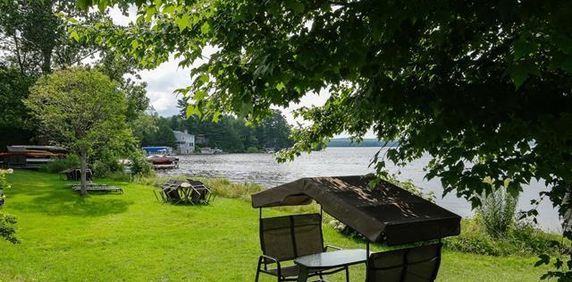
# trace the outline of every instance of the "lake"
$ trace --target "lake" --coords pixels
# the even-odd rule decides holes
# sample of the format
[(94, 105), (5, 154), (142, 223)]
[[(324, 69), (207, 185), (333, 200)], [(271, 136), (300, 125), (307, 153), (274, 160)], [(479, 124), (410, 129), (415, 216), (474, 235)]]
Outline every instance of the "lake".
[[(340, 148), (329, 148), (325, 150), (302, 155), (292, 162), (284, 163), (277, 163), (272, 154), (232, 154), (179, 156), (181, 165), (178, 169), (163, 171), (159, 174), (217, 177), (224, 177), (236, 182), (252, 182), (260, 184), (265, 187), (271, 187), (304, 177), (325, 176), (359, 175), (374, 172), (374, 168), (369, 166), (372, 158), (379, 148), (370, 147), (354, 148), (342, 147)], [(469, 203), (452, 195), (441, 197), (443, 189), (439, 180), (435, 179), (428, 181), (424, 179), (423, 168), (430, 158), (424, 157), (403, 168), (387, 165), (391, 172), (397, 173), (400, 180), (410, 180), (427, 192), (431, 191), (435, 193), (438, 204), (464, 217), (470, 217), (473, 213)], [(549, 201), (545, 200), (540, 206), (538, 220), (540, 227), (546, 230), (557, 232), (561, 230), (557, 212)], [(518, 207), (522, 210), (530, 209), (530, 200), (538, 197), (538, 193), (547, 188), (540, 182), (534, 182), (524, 188), (524, 192), (520, 195)]]

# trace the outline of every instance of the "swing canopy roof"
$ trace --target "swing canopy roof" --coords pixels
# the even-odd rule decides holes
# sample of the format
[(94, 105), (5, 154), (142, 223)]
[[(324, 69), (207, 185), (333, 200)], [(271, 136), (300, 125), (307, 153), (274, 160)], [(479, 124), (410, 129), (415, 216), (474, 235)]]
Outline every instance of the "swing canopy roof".
[(361, 234), (373, 242), (383, 242), (389, 245), (396, 245), (438, 239), (459, 234), (461, 217), (431, 202), (413, 194), (388, 182), (378, 180), (372, 175), (359, 176), (322, 177), (304, 178), (272, 188), (263, 191), (252, 195), (252, 204), (253, 208), (306, 205), (315, 201), (322, 206), (324, 211)]

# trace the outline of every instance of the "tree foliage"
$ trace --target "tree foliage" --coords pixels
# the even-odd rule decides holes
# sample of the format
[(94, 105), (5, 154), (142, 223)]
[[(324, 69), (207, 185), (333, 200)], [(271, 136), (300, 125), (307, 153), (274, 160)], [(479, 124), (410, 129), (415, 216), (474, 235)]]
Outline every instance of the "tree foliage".
[[(194, 69), (192, 81), (180, 93), (192, 98), (186, 113), (216, 117), (222, 112), (233, 112), (257, 122), (269, 114), (271, 106), (288, 106), (310, 92), (328, 91), (330, 96), (324, 106), (301, 109), (298, 114), (311, 122), (293, 133), (296, 144), (281, 156), (286, 159), (322, 146), (332, 136), (346, 132), (358, 140), (372, 127), (379, 139), (399, 141), (400, 146), (374, 158), (379, 172), (383, 172), (385, 160), (403, 165), (428, 153), (431, 157), (426, 176), (440, 178), (445, 191), (467, 199), (476, 207), (481, 204), (480, 196), (505, 187), (514, 196), (533, 179), (543, 180), (550, 189), (545, 193), (563, 216), (572, 206), (563, 200), (572, 189), (572, 57), (572, 1), (545, 1), (383, 1), (361, 0), (327, 1), (249, 1), (245, 0), (185, 1), (165, 0), (161, 1), (124, 1), (137, 4), (138, 19), (131, 27), (121, 28), (104, 23), (79, 29), (84, 35), (97, 37), (102, 44), (131, 54), (142, 66), (151, 68), (168, 59), (171, 52), (186, 67), (201, 58), (203, 63)], [(95, 3), (105, 6), (113, 0), (80, 0), (85, 7)], [(207, 48), (211, 54), (204, 59)], [(564, 232), (571, 239), (572, 233)]]
[(174, 148), (176, 147), (176, 138), (172, 128), (169, 125), (169, 120), (165, 118), (160, 117), (157, 115), (150, 115), (150, 117), (153, 121), (154, 126), (148, 128), (142, 133), (141, 144), (144, 146), (168, 146)]
[(245, 152), (250, 148), (252, 152), (267, 149), (277, 150), (287, 148), (292, 145), (292, 141), (288, 138), (292, 129), (280, 111), (276, 110), (272, 110), (272, 114), (261, 122), (256, 124), (247, 124), (244, 120), (231, 115), (221, 115), (216, 122), (193, 116), (186, 118), (179, 116), (172, 116), (168, 122), (170, 127), (174, 130), (184, 131), (185, 130), (192, 134), (206, 138), (205, 143), (196, 145), (203, 147), (208, 147), (219, 148), (226, 152)]
[(29, 91), (29, 87), (34, 84), (35, 78), (26, 75), (22, 75), (17, 69), (2, 66), (0, 62), (0, 137), (0, 149), (3, 149), (7, 145), (22, 143), (27, 143), (34, 135), (35, 124), (31, 116), (22, 102), (23, 98), (27, 97)]
[(49, 73), (54, 68), (58, 69), (79, 63), (84, 58), (94, 53), (94, 49), (71, 39), (65, 28), (64, 20), (57, 15), (61, 13), (83, 19), (87, 21), (98, 21), (104, 15), (85, 12), (75, 6), (75, 1), (65, 0), (28, 1), (24, 0), (8, 0), (0, 2), (0, 8), (3, 12), (0, 15), (0, 49), (3, 51), (0, 56), (5, 61), (16, 68), (23, 74)]
[(30, 95), (25, 102), (26, 106), (30, 109), (39, 121), (42, 134), (51, 141), (68, 147), (80, 156), (82, 163), (82, 193), (86, 195), (85, 174), (88, 158), (100, 148), (128, 148), (133, 145), (132, 134), (126, 123), (126, 116), (127, 106), (125, 94), (119, 91), (117, 84), (113, 82), (105, 75), (97, 71), (81, 69), (71, 69), (58, 71), (39, 79), (32, 89)]
[(130, 126), (134, 128), (144, 124), (144, 111), (149, 107), (149, 101), (146, 95), (145, 84), (136, 82), (124, 75), (136, 76), (136, 64), (127, 56), (101, 48), (92, 42), (80, 42), (74, 39), (74, 35), (68, 32), (63, 16), (78, 18), (85, 22), (92, 22), (110, 18), (107, 15), (84, 11), (78, 8), (73, 0), (49, 0), (43, 1), (8, 0), (0, 2), (0, 60), (0, 136), (0, 151), (7, 145), (18, 144), (43, 143), (42, 139), (37, 136), (37, 124), (32, 118), (22, 102), (28, 95), (29, 89), (40, 75), (49, 73), (53, 70), (69, 68), (73, 66), (90, 64), (119, 83), (121, 88), (127, 94), (128, 106), (127, 115)]

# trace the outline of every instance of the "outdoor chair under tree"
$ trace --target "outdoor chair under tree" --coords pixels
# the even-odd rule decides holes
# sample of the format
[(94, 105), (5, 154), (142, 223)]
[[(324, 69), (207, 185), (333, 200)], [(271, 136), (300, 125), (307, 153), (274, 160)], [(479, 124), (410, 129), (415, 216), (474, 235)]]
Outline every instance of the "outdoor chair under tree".
[[(271, 275), (276, 277), (278, 281), (296, 281), (299, 269), (297, 265), (285, 266), (286, 263), (302, 256), (324, 252), (329, 248), (339, 249), (339, 248), (324, 245), (322, 231), (322, 218), (321, 214), (307, 214), (283, 216), (279, 217), (262, 218), (262, 211), (260, 211), (260, 239), (262, 254), (259, 258), (257, 268), (255, 281), (258, 281), (260, 273)], [(347, 266), (332, 269), (316, 270), (312, 271), (309, 275), (311, 277), (319, 276), (322, 281), (323, 276), (346, 270), (346, 280), (349, 281), (349, 271)]]
[(441, 260), (441, 251), (442, 243), (423, 246), (396, 250), (370, 254), (367, 264), (366, 282), (430, 282), (436, 279)]

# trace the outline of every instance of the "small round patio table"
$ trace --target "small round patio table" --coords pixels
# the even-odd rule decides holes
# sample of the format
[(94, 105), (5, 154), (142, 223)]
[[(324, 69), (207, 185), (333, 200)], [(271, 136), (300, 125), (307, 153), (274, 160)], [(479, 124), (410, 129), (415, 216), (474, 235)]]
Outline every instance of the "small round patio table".
[[(295, 259), (294, 262), (299, 268), (298, 282), (303, 282), (307, 281), (310, 270), (322, 270), (354, 265), (356, 264), (365, 263), (367, 259), (367, 254), (366, 250), (360, 249), (349, 249), (345, 250), (340, 250), (329, 252), (324, 252), (300, 257)], [(347, 278), (348, 282), (349, 278)]]

